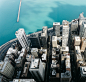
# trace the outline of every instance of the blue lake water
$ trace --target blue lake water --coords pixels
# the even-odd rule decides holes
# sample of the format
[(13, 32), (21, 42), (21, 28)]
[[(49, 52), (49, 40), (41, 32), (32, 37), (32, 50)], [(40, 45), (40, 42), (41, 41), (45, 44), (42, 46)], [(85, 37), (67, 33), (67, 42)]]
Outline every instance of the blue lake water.
[(26, 33), (27, 34), (35, 32), (41, 30), (43, 26), (53, 27), (51, 26), (53, 26), (53, 22), (58, 22), (62, 23), (62, 20), (66, 20), (71, 21), (73, 19), (78, 18), (79, 14), (82, 12), (84, 12), (84, 16), (86, 16), (86, 0), (22, 0), (20, 13), (20, 17), (19, 22), (17, 22), (17, 18), (19, 6), (20, 0), (0, 0), (0, 46), (10, 40), (16, 38), (15, 33), (19, 28), (24, 28)]

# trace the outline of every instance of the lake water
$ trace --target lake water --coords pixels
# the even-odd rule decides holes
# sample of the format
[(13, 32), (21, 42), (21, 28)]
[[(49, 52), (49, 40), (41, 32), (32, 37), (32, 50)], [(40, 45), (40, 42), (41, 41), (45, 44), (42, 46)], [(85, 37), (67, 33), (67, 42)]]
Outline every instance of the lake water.
[(35, 32), (41, 30), (43, 26), (53, 27), (51, 26), (53, 26), (53, 22), (58, 22), (62, 23), (62, 20), (66, 20), (71, 21), (73, 19), (78, 18), (79, 14), (82, 12), (84, 12), (84, 16), (86, 16), (86, 0), (22, 0), (20, 13), (20, 17), (19, 22), (17, 22), (17, 18), (19, 6), (20, 0), (0, 0), (0, 46), (10, 40), (16, 38), (15, 33), (19, 28), (24, 28), (26, 33), (27, 34)]

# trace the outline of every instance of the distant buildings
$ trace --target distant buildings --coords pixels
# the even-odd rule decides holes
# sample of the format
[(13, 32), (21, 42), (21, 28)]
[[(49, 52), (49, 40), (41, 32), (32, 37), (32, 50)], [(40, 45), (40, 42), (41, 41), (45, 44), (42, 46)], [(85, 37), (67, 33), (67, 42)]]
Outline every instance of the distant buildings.
[[(15, 34), (17, 38), (18, 39), (16, 43), (11, 44), (8, 50), (6, 49), (7, 50), (3, 57), (4, 58), (1, 62), (0, 60), (0, 82), (85, 82), (86, 80), (86, 19), (83, 15), (83, 13), (81, 13), (78, 19), (75, 19), (70, 22), (70, 24), (67, 20), (63, 20), (61, 26), (59, 22), (54, 22), (53, 25), (53, 27), (48, 29), (47, 26), (43, 26), (43, 30), (36, 33), (31, 34), (27, 36), (26, 35), (24, 29), (19, 29)], [(2, 48), (4, 49), (6, 46)]]

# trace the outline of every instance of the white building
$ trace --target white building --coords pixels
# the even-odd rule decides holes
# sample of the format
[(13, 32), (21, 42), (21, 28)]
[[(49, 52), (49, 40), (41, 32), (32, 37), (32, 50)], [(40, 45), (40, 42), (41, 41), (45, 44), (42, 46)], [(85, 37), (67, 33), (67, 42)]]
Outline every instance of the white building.
[(28, 40), (25, 33), (24, 29), (19, 29), (18, 32), (17, 30), (15, 34), (19, 41), (22, 47), (27, 49), (28, 50), (29, 49), (29, 45)]
[(41, 57), (42, 57), (42, 62), (45, 62), (46, 64), (47, 60), (47, 54), (44, 53)]
[(18, 56), (18, 50), (16, 49), (14, 49), (10, 47), (7, 52), (6, 54), (9, 55), (13, 54), (12, 53), (16, 56)]
[(52, 47), (57, 47), (57, 36), (52, 36)]
[(74, 41), (74, 46), (79, 46), (80, 44), (80, 37), (79, 36), (75, 36)]
[(44, 81), (45, 69), (43, 66), (43, 62), (42, 64), (41, 59), (32, 59), (31, 65), (29, 70), (36, 81)]
[(66, 47), (62, 47), (61, 50), (61, 51), (63, 54), (68, 53), (69, 53), (69, 47), (67, 45)]
[(76, 57), (74, 57), (78, 63), (78, 61), (83, 61), (82, 54), (81, 56), (80, 46), (75, 46), (75, 55), (74, 56)]
[(80, 47), (81, 51), (81, 52), (85, 52), (84, 51), (86, 47), (86, 38), (84, 37), (82, 37), (81, 40), (81, 49)]
[(64, 47), (68, 45), (69, 32), (69, 22), (67, 20), (63, 20), (62, 24), (63, 24), (62, 37), (62, 47)]

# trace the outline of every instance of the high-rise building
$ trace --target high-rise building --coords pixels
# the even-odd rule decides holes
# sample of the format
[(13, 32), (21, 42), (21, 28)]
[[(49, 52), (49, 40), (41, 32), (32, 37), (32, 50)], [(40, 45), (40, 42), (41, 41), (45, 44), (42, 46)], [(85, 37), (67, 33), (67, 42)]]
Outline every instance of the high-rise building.
[(81, 26), (83, 21), (86, 20), (86, 19), (83, 15), (83, 11), (81, 14), (80, 12), (79, 19), (79, 26)]
[(40, 80), (40, 82), (44, 81), (45, 70), (42, 63), (40, 59), (32, 59), (32, 60), (29, 71), (31, 72), (29, 73), (31, 73), (35, 80), (39, 82)]
[(29, 69), (30, 65), (30, 62), (25, 62), (23, 71), (21, 77), (24, 78), (30, 78), (31, 75), (28, 69)]
[(57, 36), (52, 36), (52, 47), (57, 47)]
[[(62, 61), (65, 60), (65, 70), (67, 70), (64, 73), (61, 73), (61, 82), (71, 82), (72, 75), (71, 75), (71, 63), (70, 63), (70, 54), (69, 53), (66, 53), (66, 54), (61, 54), (61, 63)], [(65, 59), (66, 59), (66, 60)]]
[(62, 47), (64, 47), (68, 45), (69, 33), (69, 22), (67, 20), (63, 20), (62, 24), (63, 24), (62, 37)]
[(80, 29), (80, 34), (79, 32), (80, 37), (85, 37), (86, 39), (86, 21), (83, 21), (81, 26)]
[(81, 40), (81, 49), (80, 47), (81, 51), (81, 52), (85, 52), (84, 51), (86, 47), (86, 38), (82, 37)]
[(55, 32), (55, 36), (60, 36), (60, 22), (53, 22), (53, 31)]
[(38, 34), (32, 34), (34, 35), (30, 35), (30, 37), (29, 37), (31, 41), (32, 47), (33, 48), (40, 48), (41, 47), (40, 43), (39, 36)]
[(74, 41), (74, 46), (79, 46), (80, 44), (80, 37), (79, 36), (75, 36)]
[(78, 28), (78, 21), (76, 20), (72, 20), (71, 23), (71, 30), (72, 34), (73, 32), (77, 32)]
[(8, 78), (12, 78), (12, 77), (14, 73), (15, 68), (9, 63), (11, 62), (6, 61), (4, 62), (0, 62), (0, 73)]
[(22, 68), (22, 67), (24, 64), (27, 52), (28, 51), (24, 48), (22, 48), (21, 52), (18, 58), (19, 59), (15, 59), (16, 64), (16, 68)]
[(46, 49), (47, 47), (47, 37), (48, 39), (47, 30), (47, 26), (43, 26), (42, 32), (41, 35), (41, 43), (42, 47)]
[(27, 49), (28, 52), (29, 48), (29, 45), (28, 40), (25, 33), (24, 29), (19, 29), (18, 32), (17, 30), (15, 34), (20, 43), (22, 47)]
[(10, 55), (13, 54), (15, 54), (13, 55), (17, 57), (18, 55), (18, 50), (16, 49), (14, 49), (10, 47), (7, 52), (6, 54)]
[(81, 55), (80, 46), (75, 46), (75, 55), (74, 56), (76, 57), (74, 57), (77, 62), (82, 61), (83, 61), (83, 59)]

